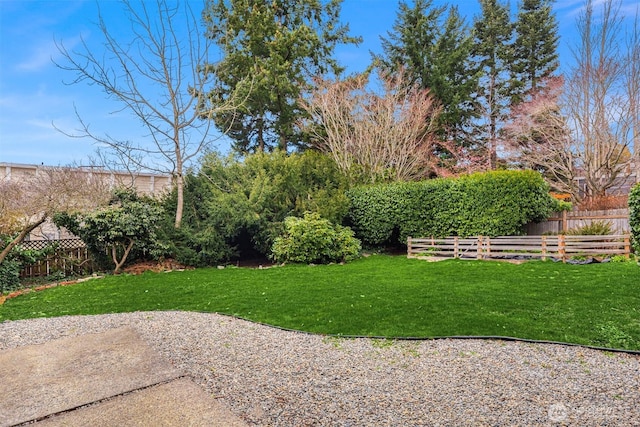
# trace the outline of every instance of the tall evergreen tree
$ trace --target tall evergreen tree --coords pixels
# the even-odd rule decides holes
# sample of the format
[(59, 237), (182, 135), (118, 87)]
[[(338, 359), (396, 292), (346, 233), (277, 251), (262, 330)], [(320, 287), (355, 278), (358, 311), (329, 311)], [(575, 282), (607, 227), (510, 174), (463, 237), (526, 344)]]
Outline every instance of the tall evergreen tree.
[(527, 94), (535, 92), (541, 82), (547, 81), (559, 67), (557, 50), (559, 38), (557, 21), (552, 11), (551, 0), (523, 0), (519, 7), (519, 11), (515, 26), (515, 41), (513, 47), (513, 59), (511, 65), (513, 88), (513, 104), (523, 101)]
[(373, 57), (385, 72), (397, 73), (402, 67), (407, 84), (418, 84), (421, 88), (429, 90), (442, 106), (443, 111), (439, 119), (439, 134), (445, 139), (462, 140), (474, 115), (472, 96), (477, 86), (477, 73), (471, 60), (472, 40), (469, 29), (465, 24), (457, 9), (452, 7), (445, 19), (446, 6), (434, 6), (432, 0), (416, 0), (412, 7), (402, 1), (392, 32), (388, 32), (388, 38), (382, 38), (383, 54)]
[(431, 89), (435, 97), (441, 102), (443, 110), (440, 119), (441, 131), (450, 139), (466, 146), (468, 142), (472, 120), (477, 117), (477, 110), (473, 97), (478, 85), (479, 73), (472, 60), (473, 40), (470, 30), (460, 16), (457, 7), (452, 7), (444, 24), (443, 32), (437, 40), (434, 51), (433, 68), (431, 79)]
[(443, 14), (446, 10), (445, 6), (433, 7), (433, 0), (416, 0), (412, 8), (405, 2), (400, 2), (399, 9), (392, 31), (387, 33), (388, 38), (381, 37), (383, 55), (374, 56), (374, 60), (378, 63), (385, 72), (396, 73), (400, 68), (404, 68), (406, 83), (410, 85), (418, 84), (421, 88), (426, 89), (432, 87), (434, 48), (440, 32), (440, 25)]
[(512, 49), (513, 27), (510, 19), (508, 6), (500, 4), (497, 0), (480, 0), (482, 11), (480, 16), (474, 21), (474, 32), (475, 46), (474, 53), (482, 74), (478, 88), (477, 95), (482, 114), (478, 128), (479, 133), (476, 137), (481, 149), (486, 152), (487, 167), (495, 170), (497, 162), (497, 148), (499, 131), (505, 119), (510, 104), (512, 83), (510, 77), (510, 66), (512, 59)]
[(298, 105), (298, 100), (305, 91), (311, 88), (311, 78), (329, 73), (340, 74), (343, 70), (332, 56), (336, 45), (344, 43), (359, 43), (360, 39), (348, 36), (349, 27), (339, 22), (341, 0), (275, 0), (267, 2), (260, 0), (207, 0), (203, 15), (207, 28), (207, 35), (220, 47), (224, 58), (216, 64), (203, 64), (202, 72), (213, 74), (217, 80), (208, 100), (200, 106), (203, 112), (207, 112), (210, 106), (230, 98), (243, 99), (243, 105), (238, 109), (213, 115), (216, 125), (233, 139), (235, 150), (241, 153), (270, 150), (275, 148), (286, 150), (290, 145), (299, 146), (304, 144), (304, 136), (296, 130), (295, 124), (304, 112)]

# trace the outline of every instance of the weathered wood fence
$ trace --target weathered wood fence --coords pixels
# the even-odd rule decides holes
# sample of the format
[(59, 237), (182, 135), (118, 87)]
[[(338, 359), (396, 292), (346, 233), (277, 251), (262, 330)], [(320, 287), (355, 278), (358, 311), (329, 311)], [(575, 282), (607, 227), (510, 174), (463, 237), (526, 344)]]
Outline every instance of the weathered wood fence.
[(604, 256), (623, 255), (628, 258), (631, 252), (630, 237), (627, 233), (620, 235), (584, 236), (559, 235), (555, 236), (514, 236), (492, 237), (481, 236), (465, 238), (461, 237), (429, 238), (407, 238), (408, 258), (426, 257), (437, 258), (483, 259), (539, 259), (556, 258), (566, 262), (569, 258), (577, 256)]
[(52, 244), (56, 246), (55, 251), (44, 259), (39, 261), (34, 264), (26, 266), (20, 273), (20, 278), (30, 278), (47, 276), (59, 272), (61, 275), (68, 276), (76, 274), (89, 274), (93, 272), (94, 264), (83, 241), (79, 239), (64, 239), (51, 241), (45, 240), (27, 241), (20, 244), (23, 249), (28, 249), (41, 250)]
[(530, 235), (556, 234), (580, 227), (592, 224), (595, 221), (601, 221), (610, 222), (613, 233), (629, 233), (630, 229), (629, 222), (629, 211), (627, 207), (624, 209), (616, 209), (592, 211), (569, 211), (557, 212), (545, 221), (538, 223), (529, 223), (525, 228), (525, 234)]

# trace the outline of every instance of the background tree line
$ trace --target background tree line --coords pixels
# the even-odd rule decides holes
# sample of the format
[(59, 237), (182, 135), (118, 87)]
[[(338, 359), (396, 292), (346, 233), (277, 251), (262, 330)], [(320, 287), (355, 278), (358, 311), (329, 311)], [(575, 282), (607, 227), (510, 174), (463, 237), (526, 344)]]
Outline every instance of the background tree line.
[[(162, 202), (164, 211), (171, 206), (171, 227), (156, 219), (158, 239), (170, 244), (153, 250), (173, 254), (195, 265), (215, 263), (251, 251), (265, 255), (283, 229), (285, 218), (310, 211), (341, 224), (349, 207), (346, 190), (365, 184), (426, 179), (500, 168), (524, 168), (539, 171), (554, 189), (571, 193), (577, 201), (585, 196), (601, 196), (638, 166), (640, 88), (637, 77), (640, 61), (638, 24), (621, 39), (620, 1), (606, 0), (599, 10), (588, 0), (576, 23), (581, 36), (575, 49), (575, 64), (566, 77), (558, 74), (558, 26), (549, 0), (522, 0), (514, 17), (507, 5), (495, 0), (479, 0), (482, 12), (468, 24), (455, 6), (435, 6), (431, 0), (401, 1), (393, 29), (382, 39), (382, 54), (373, 55), (367, 72), (347, 76), (335, 57), (336, 46), (361, 42), (340, 19), (340, 0), (208, 0), (201, 15), (185, 4), (158, 0), (154, 3), (122, 1), (131, 25), (130, 41), (124, 43), (98, 16), (98, 26), (108, 55), (91, 51), (84, 42), (73, 52), (58, 44), (64, 58), (59, 66), (76, 74), (72, 83), (85, 82), (98, 86), (139, 119), (154, 139), (152, 148), (93, 133), (77, 111), (81, 132), (72, 136), (92, 138), (107, 148), (102, 159), (110, 158), (120, 168), (153, 170), (173, 175), (176, 193)], [(233, 140), (233, 154), (226, 158), (210, 153), (213, 127)], [(8, 253), (33, 222), (13, 221), (15, 234), (4, 248)], [(113, 210), (138, 201), (120, 194), (107, 205)], [(222, 56), (213, 62), (209, 54), (215, 46)], [(158, 218), (157, 209), (145, 209), (145, 217)], [(75, 225), (78, 232), (90, 217), (82, 217)], [(587, 189), (578, 189), (577, 178), (582, 177)], [(112, 258), (118, 267), (123, 262), (114, 251)], [(91, 219), (108, 223), (107, 216)]]
[[(467, 23), (456, 6), (434, 5), (433, 0), (400, 1), (394, 28), (381, 38), (382, 53), (372, 56), (369, 69), (361, 75), (347, 75), (335, 57), (336, 46), (361, 43), (340, 20), (340, 0), (225, 0), (207, 0), (199, 20), (190, 8), (159, 0), (156, 8), (125, 1), (125, 10), (135, 29), (131, 35), (136, 50), (126, 49), (100, 20), (100, 29), (115, 62), (89, 52), (87, 46), (72, 53), (60, 46), (67, 63), (59, 65), (75, 72), (78, 80), (95, 83), (139, 117), (157, 143), (154, 149), (139, 147), (129, 141), (115, 141), (107, 136), (93, 135), (85, 125), (80, 136), (89, 136), (110, 147), (118, 159), (135, 166), (173, 173), (178, 189), (175, 226), (179, 228), (182, 212), (181, 190), (185, 168), (211, 144), (210, 125), (231, 139), (233, 152), (243, 155), (280, 149), (286, 152), (316, 149), (329, 153), (345, 170), (359, 170), (367, 181), (418, 179), (500, 168), (533, 168), (543, 173), (555, 190), (569, 192), (577, 201), (583, 196), (601, 196), (629, 174), (632, 156), (638, 157), (638, 84), (638, 24), (628, 34), (622, 34), (619, 0), (606, 0), (601, 8), (586, 0), (577, 22), (580, 38), (574, 48), (575, 65), (565, 77), (558, 73), (558, 25), (550, 0), (522, 0), (513, 16), (509, 4), (494, 0), (479, 0), (482, 12)], [(159, 100), (144, 91), (142, 81), (150, 82), (151, 94), (162, 93)], [(188, 38), (180, 37), (177, 28), (186, 25)], [(218, 62), (210, 59), (213, 48), (221, 54)], [(581, 176), (587, 187), (579, 191), (576, 181)], [(149, 52), (138, 57), (130, 52)]]

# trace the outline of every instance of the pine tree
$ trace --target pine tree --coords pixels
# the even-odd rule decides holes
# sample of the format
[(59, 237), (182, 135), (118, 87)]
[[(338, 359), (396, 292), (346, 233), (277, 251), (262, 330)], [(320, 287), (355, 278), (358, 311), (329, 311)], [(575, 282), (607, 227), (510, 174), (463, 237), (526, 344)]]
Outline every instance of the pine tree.
[(559, 66), (557, 49), (559, 40), (557, 20), (552, 12), (551, 0), (523, 0), (520, 6), (518, 15), (515, 25), (515, 41), (513, 47), (513, 60), (511, 64), (513, 98), (512, 103), (522, 102), (527, 94), (534, 93), (542, 81), (552, 76)]
[(474, 21), (475, 56), (481, 71), (480, 83), (478, 87), (477, 98), (482, 114), (478, 128), (479, 133), (476, 137), (479, 144), (479, 150), (486, 151), (487, 167), (495, 170), (497, 162), (497, 149), (499, 130), (503, 123), (510, 104), (512, 82), (509, 74), (512, 52), (513, 25), (510, 20), (508, 6), (499, 4), (497, 0), (480, 0), (482, 11), (480, 16)]
[(392, 32), (388, 32), (388, 38), (381, 37), (382, 47), (384, 55), (375, 56), (374, 59), (385, 72), (392, 73), (398, 72), (400, 68), (404, 68), (405, 78), (408, 85), (418, 84), (423, 89), (431, 88), (432, 82), (434, 47), (440, 33), (439, 29), (441, 18), (446, 9), (445, 7), (433, 7), (432, 0), (416, 0), (412, 8), (405, 2), (400, 2), (399, 11)]
[(443, 112), (439, 119), (439, 134), (443, 139), (454, 140), (463, 139), (475, 113), (472, 96), (477, 86), (477, 72), (473, 67), (471, 51), (473, 41), (468, 28), (459, 14), (457, 8), (451, 8), (445, 20), (444, 15), (447, 10), (445, 6), (434, 7), (431, 0), (416, 0), (412, 7), (402, 1), (392, 32), (388, 32), (388, 38), (382, 38), (383, 55), (374, 56), (374, 62), (380, 65), (385, 72), (398, 73), (402, 68), (406, 83), (412, 85), (417, 83), (421, 88), (429, 90), (442, 106)]
[(477, 109), (473, 99), (473, 95), (477, 89), (479, 74), (472, 61), (473, 39), (469, 29), (460, 16), (457, 7), (452, 7), (444, 24), (443, 32), (436, 41), (432, 63), (431, 86), (432, 93), (441, 102), (443, 110), (440, 118), (441, 132), (446, 134), (446, 139), (457, 142), (462, 145), (468, 146), (469, 135), (472, 120), (477, 117)]
[(295, 124), (305, 112), (298, 106), (298, 101), (303, 94), (312, 87), (312, 78), (330, 73), (340, 74), (343, 70), (332, 56), (336, 45), (346, 43), (359, 43), (361, 39), (348, 36), (349, 27), (339, 24), (339, 17), (341, 0), (275, 0), (267, 2), (260, 0), (208, 0), (203, 15), (207, 28), (207, 36), (217, 44), (223, 53), (223, 59), (215, 64), (203, 64), (203, 73), (213, 73), (217, 81), (214, 88), (209, 94), (209, 101), (200, 106), (204, 115), (210, 106), (230, 98), (243, 100), (242, 108), (213, 115), (216, 126), (233, 139), (235, 150), (241, 153), (279, 149), (286, 150), (290, 145), (304, 146), (305, 136), (296, 130)]

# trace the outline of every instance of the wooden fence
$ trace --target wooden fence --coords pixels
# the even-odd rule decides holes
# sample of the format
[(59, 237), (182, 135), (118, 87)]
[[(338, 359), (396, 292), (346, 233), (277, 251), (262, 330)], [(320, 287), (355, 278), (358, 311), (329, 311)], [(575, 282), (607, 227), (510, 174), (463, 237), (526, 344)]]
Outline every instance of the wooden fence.
[(565, 262), (572, 257), (581, 256), (604, 256), (623, 255), (628, 258), (631, 251), (630, 237), (627, 233), (622, 235), (590, 236), (572, 236), (568, 235), (548, 236), (514, 236), (492, 237), (481, 236), (465, 238), (459, 237), (431, 238), (407, 238), (408, 258), (426, 257), (433, 258), (486, 259), (539, 259), (556, 258)]
[(27, 241), (20, 244), (23, 249), (31, 249), (40, 250), (45, 248), (50, 245), (55, 245), (56, 249), (52, 254), (34, 264), (26, 266), (20, 273), (20, 278), (31, 278), (48, 276), (57, 272), (62, 276), (70, 276), (76, 274), (89, 274), (93, 272), (94, 264), (84, 243), (79, 239), (45, 240)]
[(611, 223), (612, 232), (622, 234), (629, 233), (630, 229), (629, 222), (629, 211), (626, 207), (625, 209), (616, 209), (593, 211), (569, 211), (557, 212), (545, 221), (538, 223), (529, 223), (525, 228), (525, 234), (531, 235), (556, 234), (591, 224), (595, 221), (602, 221)]

